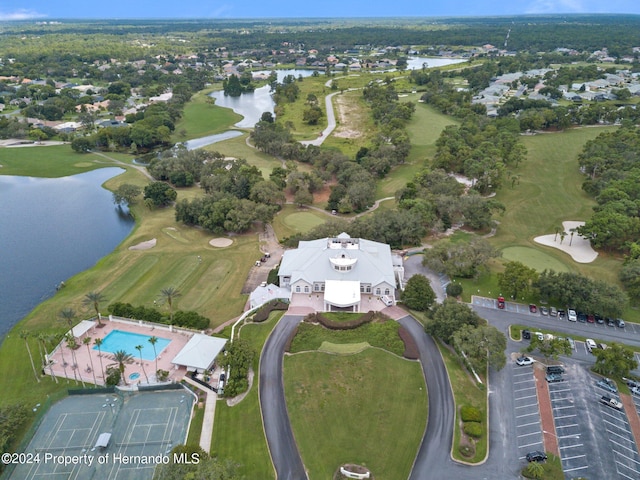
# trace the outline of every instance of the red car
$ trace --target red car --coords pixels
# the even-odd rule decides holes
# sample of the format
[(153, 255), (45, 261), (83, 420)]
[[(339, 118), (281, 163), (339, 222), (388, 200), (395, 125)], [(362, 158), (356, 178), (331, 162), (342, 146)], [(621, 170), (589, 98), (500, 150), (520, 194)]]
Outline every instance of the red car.
[(497, 298), (498, 306), (499, 309), (505, 309), (505, 301), (504, 297), (501, 296)]
[(531, 304), (530, 303), (529, 308), (530, 313), (537, 313), (537, 306), (535, 304)]

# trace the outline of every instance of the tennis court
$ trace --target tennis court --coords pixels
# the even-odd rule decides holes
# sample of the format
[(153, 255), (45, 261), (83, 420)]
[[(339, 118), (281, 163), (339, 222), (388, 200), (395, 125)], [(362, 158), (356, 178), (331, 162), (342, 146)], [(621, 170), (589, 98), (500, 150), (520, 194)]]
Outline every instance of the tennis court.
[(35, 433), (25, 452), (24, 460), (32, 462), (18, 465), (9, 478), (13, 480), (65, 480), (69, 479), (120, 480), (151, 480), (156, 466), (160, 463), (169, 463), (169, 451), (176, 445), (185, 443), (194, 397), (185, 390), (160, 391), (125, 394), (73, 395), (52, 406)]

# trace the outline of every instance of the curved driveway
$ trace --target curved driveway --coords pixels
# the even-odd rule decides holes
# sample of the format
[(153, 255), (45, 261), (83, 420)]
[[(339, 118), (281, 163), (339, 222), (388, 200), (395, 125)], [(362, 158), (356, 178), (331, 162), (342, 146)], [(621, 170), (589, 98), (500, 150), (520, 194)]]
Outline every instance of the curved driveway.
[(278, 480), (304, 480), (308, 478), (292, 431), (285, 400), (283, 378), (283, 359), (286, 342), (303, 317), (301, 316), (285, 315), (278, 323), (266, 341), (260, 359), (259, 376), (259, 396), (264, 428), (272, 461), (276, 470)]

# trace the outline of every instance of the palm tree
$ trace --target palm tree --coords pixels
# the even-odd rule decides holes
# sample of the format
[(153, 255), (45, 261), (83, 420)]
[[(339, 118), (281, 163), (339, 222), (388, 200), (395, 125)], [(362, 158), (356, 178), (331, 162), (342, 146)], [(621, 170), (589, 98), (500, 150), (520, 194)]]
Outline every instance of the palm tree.
[(173, 324), (173, 301), (177, 298), (181, 296), (179, 290), (174, 287), (168, 287), (161, 290), (161, 292), (159, 296), (163, 302), (167, 303), (169, 307), (170, 313), (170, 323)]
[[(71, 351), (73, 364), (72, 365), (72, 369), (74, 373), (74, 377), (76, 381), (76, 385), (78, 382), (78, 378), (76, 372), (78, 367), (77, 362), (75, 355), (75, 348), (77, 348), (77, 344), (74, 336), (70, 333), (65, 335), (65, 339), (67, 346)], [(84, 388), (85, 385), (80, 375), (81, 382)]]
[(56, 383), (58, 383), (57, 377), (53, 374), (53, 363), (49, 360), (47, 352), (47, 344), (52, 341), (52, 336), (40, 333), (37, 337), (43, 353), (43, 359), (42, 361), (43, 369), (46, 369), (47, 364), (50, 368), (50, 374)]
[(105, 374), (102, 362), (101, 348), (100, 348), (103, 342), (103, 339), (99, 338), (94, 339), (94, 344), (97, 348), (99, 353), (99, 357), (101, 369), (101, 373), (105, 384), (106, 386), (106, 381)]
[(142, 351), (143, 347), (142, 345), (138, 345), (134, 347), (139, 351), (140, 359), (140, 363), (144, 374), (146, 379), (147, 384), (149, 384), (149, 380), (145, 370), (144, 367), (142, 355)]
[(65, 377), (67, 379), (67, 383), (69, 383), (69, 378), (66, 372), (66, 367), (68, 364), (64, 356), (64, 351), (62, 343), (62, 339), (59, 346), (62, 359), (62, 365)]
[(155, 358), (155, 366), (156, 378), (157, 380), (158, 365), (158, 361), (156, 349), (156, 344), (158, 340), (158, 338), (154, 336), (153, 336), (148, 339), (148, 343), (152, 344), (153, 349)]
[(73, 320), (75, 319), (76, 315), (75, 311), (71, 308), (66, 308), (62, 309), (58, 314), (58, 317), (63, 320), (66, 321), (70, 329), (73, 327)]
[(30, 360), (30, 361), (34, 375), (38, 383), (40, 383), (40, 378), (39, 378), (36, 370), (35, 367), (30, 349), (28, 342), (29, 332), (26, 330), (22, 330), (19, 334), (21, 338), (25, 340), (25, 344), (27, 349)]
[(83, 300), (83, 304), (87, 306), (92, 306), (96, 312), (96, 316), (98, 320), (99, 326), (103, 325), (101, 321), (101, 315), (99, 309), (100, 302), (106, 300), (103, 294), (99, 292), (92, 291), (86, 294)]
[(118, 367), (120, 372), (121, 378), (125, 385), (127, 384), (125, 374), (126, 363), (130, 363), (133, 357), (124, 350), (119, 350), (114, 353), (114, 360), (118, 363)]
[(89, 358), (91, 365), (91, 369), (94, 381), (94, 386), (98, 387), (97, 386), (97, 383), (95, 375), (94, 367), (92, 359), (91, 352), (89, 346), (92, 340), (92, 338), (87, 336), (87, 337), (83, 338), (83, 344), (87, 347), (88, 355), (89, 353)]

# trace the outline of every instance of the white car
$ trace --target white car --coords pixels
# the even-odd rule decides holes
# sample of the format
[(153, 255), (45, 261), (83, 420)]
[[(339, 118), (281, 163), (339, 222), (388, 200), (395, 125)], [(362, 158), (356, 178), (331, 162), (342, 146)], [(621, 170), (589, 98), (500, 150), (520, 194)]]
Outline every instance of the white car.
[(523, 356), (518, 358), (517, 357), (516, 363), (517, 365), (522, 366), (532, 365), (534, 362), (534, 360), (530, 357)]
[(633, 394), (638, 395), (640, 396), (640, 387), (635, 386), (630, 389)]
[(588, 338), (585, 340), (585, 344), (587, 349), (590, 353), (595, 349), (596, 349), (596, 342), (592, 339)]
[(568, 321), (576, 322), (577, 320), (577, 315), (575, 310), (571, 309), (569, 309), (567, 314), (568, 318)]

